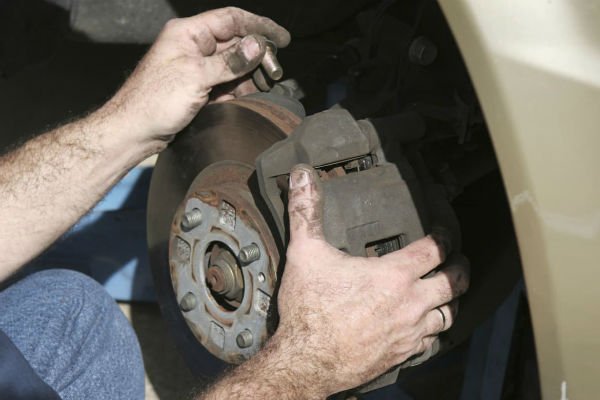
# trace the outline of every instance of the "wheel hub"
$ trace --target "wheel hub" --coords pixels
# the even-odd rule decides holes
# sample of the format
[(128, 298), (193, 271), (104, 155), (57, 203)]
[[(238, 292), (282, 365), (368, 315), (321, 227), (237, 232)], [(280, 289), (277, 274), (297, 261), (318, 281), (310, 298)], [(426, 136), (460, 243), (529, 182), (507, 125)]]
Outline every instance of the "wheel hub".
[[(253, 172), (252, 167), (233, 161), (224, 161), (212, 165), (203, 170), (193, 182), (174, 217), (170, 237), (169, 266), (174, 290), (185, 320), (197, 339), (213, 354), (230, 363), (238, 363), (252, 356), (267, 337), (266, 322), (275, 284), (279, 255), (267, 225), (254, 203), (247, 183)], [(192, 295), (195, 305), (191, 310), (188, 303)]]

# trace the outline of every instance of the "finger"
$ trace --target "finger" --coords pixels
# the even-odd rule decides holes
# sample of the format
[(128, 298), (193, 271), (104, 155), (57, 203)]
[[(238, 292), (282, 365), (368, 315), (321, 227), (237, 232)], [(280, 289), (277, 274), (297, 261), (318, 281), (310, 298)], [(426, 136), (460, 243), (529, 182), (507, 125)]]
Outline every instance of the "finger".
[(243, 38), (240, 42), (224, 51), (202, 59), (202, 64), (204, 83), (207, 87), (213, 87), (223, 83), (229, 82), (247, 74), (257, 67), (260, 63), (265, 53), (266, 49), (265, 39), (259, 36), (251, 35)]
[(409, 367), (419, 365), (426, 361), (439, 352), (440, 346), (439, 338), (436, 336), (424, 336), (421, 340), (418, 346), (414, 349), (413, 353), (414, 357), (412, 357), (408, 360), (406, 362), (402, 363), (402, 367)]
[(429, 301), (429, 307), (432, 309), (449, 302), (465, 293), (469, 286), (469, 262), (464, 256), (458, 255), (453, 255), (441, 270), (431, 277), (423, 279), (420, 282), (423, 288), (423, 294)]
[(256, 15), (235, 7), (228, 7), (199, 14), (185, 19), (191, 26), (198, 27), (206, 26), (218, 41), (225, 41), (237, 36), (241, 37), (253, 34), (263, 35), (276, 44), (278, 48), (286, 47), (289, 43), (291, 38), (288, 31), (268, 18)]
[(432, 351), (433, 345), (435, 343), (439, 340), (436, 336), (427, 336), (422, 338), (421, 345), (416, 354), (427, 354), (427, 355), (426, 359), (430, 358), (433, 354), (434, 355)]
[(216, 96), (209, 101), (209, 104), (217, 103), (221, 103), (233, 100), (235, 99), (235, 96), (234, 95), (229, 93), (224, 93), (226, 94), (221, 94)]
[(453, 245), (455, 241), (452, 236), (452, 232), (448, 229), (442, 226), (437, 226), (432, 229), (430, 234), (431, 238), (435, 241), (443, 255), (444, 260), (452, 251)]
[(240, 97), (248, 95), (254, 93), (256, 93), (258, 90), (254, 83), (252, 79), (247, 79), (240, 82), (239, 83), (235, 88), (233, 92), (234, 96), (236, 97)]
[(290, 175), (288, 210), (289, 211), (290, 231), (290, 240), (323, 238), (322, 225), (322, 203), (320, 181), (315, 170), (311, 167), (302, 163), (293, 168)]
[(234, 81), (220, 85), (215, 88), (211, 91), (209, 103), (216, 103), (228, 101), (257, 92), (257, 88), (250, 79), (243, 77)]
[(238, 37), (235, 37), (231, 39), (223, 42), (217, 42), (215, 52), (219, 53), (237, 44), (242, 38)]
[(440, 265), (444, 260), (447, 249), (443, 248), (439, 241), (437, 241), (431, 236), (428, 236), (413, 242), (400, 250), (384, 255), (382, 258), (401, 268), (409, 270), (414, 279), (419, 279)]
[(458, 301), (457, 300), (429, 311), (425, 316), (423, 323), (423, 328), (426, 336), (431, 336), (439, 334), (441, 332), (448, 330), (454, 323)]

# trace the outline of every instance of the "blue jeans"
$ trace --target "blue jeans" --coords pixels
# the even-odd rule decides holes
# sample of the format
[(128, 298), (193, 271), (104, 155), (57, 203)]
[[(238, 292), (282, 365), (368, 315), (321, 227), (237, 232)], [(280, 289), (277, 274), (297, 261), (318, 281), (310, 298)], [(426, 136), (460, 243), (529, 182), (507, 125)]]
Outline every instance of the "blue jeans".
[(144, 370), (139, 343), (129, 323), (114, 301), (99, 284), (86, 276), (76, 272), (64, 270), (48, 270), (30, 275), (0, 292), (0, 329), (9, 337), (38, 375), (65, 400), (83, 399), (130, 400), (144, 399)]

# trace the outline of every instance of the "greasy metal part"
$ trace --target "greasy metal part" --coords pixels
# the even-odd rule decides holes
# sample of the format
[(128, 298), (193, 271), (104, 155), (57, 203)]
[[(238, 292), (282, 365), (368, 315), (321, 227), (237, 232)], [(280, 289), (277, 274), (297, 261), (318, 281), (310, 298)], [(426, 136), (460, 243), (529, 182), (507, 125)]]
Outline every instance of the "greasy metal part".
[[(228, 362), (238, 363), (255, 352), (264, 341), (266, 329), (270, 324), (268, 295), (276, 283), (280, 252), (271, 236), (271, 228), (258, 209), (257, 198), (253, 193), (253, 164), (256, 157), (275, 142), (284, 138), (299, 124), (302, 107), (294, 103), (294, 113), (281, 105), (287, 101), (276, 95), (261, 94), (261, 98), (248, 97), (225, 103), (207, 106), (159, 157), (153, 173), (148, 205), (148, 240), (151, 264), (158, 298), (164, 317), (186, 361), (196, 375), (213, 376), (225, 369), (224, 359)], [(222, 199), (236, 208), (236, 225), (244, 224), (249, 232), (254, 232), (254, 237), (248, 237), (238, 244), (225, 229), (210, 232), (235, 256), (244, 245), (255, 243), (261, 246), (261, 259), (243, 268), (244, 291), (241, 300), (229, 299), (212, 290), (206, 281), (213, 263), (200, 261), (200, 255), (214, 252), (213, 246), (202, 250), (196, 240), (208, 226), (214, 226), (215, 206)], [(182, 231), (175, 213), (179, 207), (179, 216), (195, 207), (203, 211), (203, 220), (200, 226), (189, 232)], [(219, 316), (206, 338), (198, 328), (198, 313)], [(188, 313), (182, 313), (179, 304), (186, 292), (192, 292), (199, 298), (198, 306)], [(253, 333), (253, 345), (243, 349), (237, 346), (237, 335), (248, 327)], [(198, 174), (206, 172), (194, 190), (188, 192)], [(234, 315), (249, 311), (248, 317), (237, 319)], [(178, 233), (183, 240), (175, 240), (171, 230)], [(187, 271), (176, 264), (195, 266)], [(253, 327), (253, 319), (260, 322), (260, 327)], [(172, 283), (172, 274), (181, 278)], [(212, 314), (205, 311), (208, 303)]]

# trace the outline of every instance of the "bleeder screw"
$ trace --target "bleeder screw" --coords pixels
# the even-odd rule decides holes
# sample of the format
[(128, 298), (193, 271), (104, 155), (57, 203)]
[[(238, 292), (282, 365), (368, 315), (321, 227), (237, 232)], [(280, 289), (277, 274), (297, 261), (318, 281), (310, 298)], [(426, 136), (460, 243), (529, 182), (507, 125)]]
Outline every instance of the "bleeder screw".
[(255, 243), (242, 247), (239, 252), (238, 257), (242, 264), (247, 265), (259, 259), (261, 255), (259, 246)]

